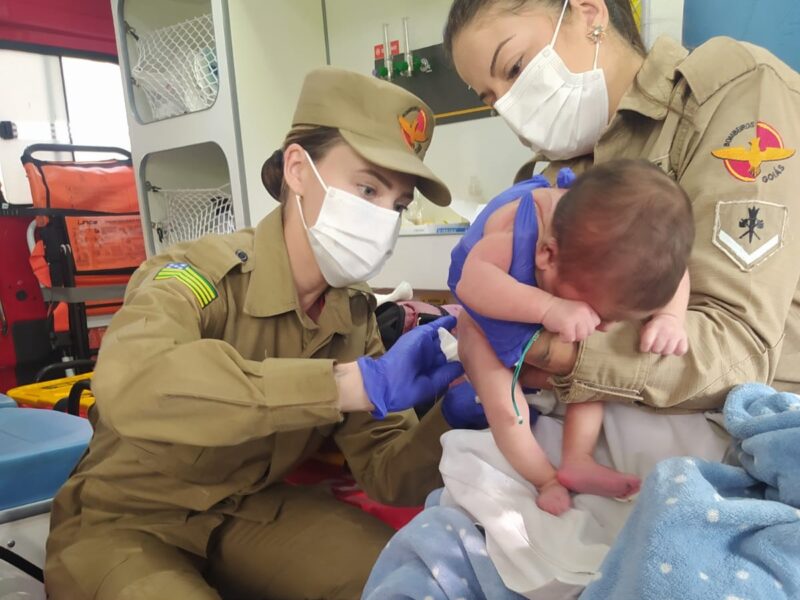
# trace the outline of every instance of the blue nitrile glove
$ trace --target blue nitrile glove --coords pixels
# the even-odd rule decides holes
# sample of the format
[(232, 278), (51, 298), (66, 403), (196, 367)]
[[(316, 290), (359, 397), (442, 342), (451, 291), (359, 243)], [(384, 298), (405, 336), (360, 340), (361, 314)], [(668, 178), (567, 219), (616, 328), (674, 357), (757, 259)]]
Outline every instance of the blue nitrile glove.
[(469, 382), (465, 381), (449, 389), (442, 401), (441, 412), (452, 429), (486, 429), (489, 425), (482, 405), (476, 401), (477, 395), (475, 389)]
[(566, 167), (559, 170), (557, 174), (556, 181), (556, 186), (559, 188), (568, 188), (572, 186), (577, 177), (571, 168)]
[[(474, 388), (469, 382), (465, 381), (449, 389), (447, 393), (442, 400), (442, 413), (447, 423), (454, 429), (485, 429), (489, 427), (483, 406), (477, 400), (477, 394)], [(538, 419), (539, 413), (533, 406), (529, 406), (530, 414), (530, 422), (532, 426)]]
[(401, 336), (386, 354), (379, 358), (361, 357), (357, 361), (368, 398), (375, 408), (371, 415), (381, 420), (388, 413), (409, 409), (419, 403), (432, 400), (441, 395), (452, 381), (463, 374), (463, 367), (460, 362), (448, 363), (441, 349), (438, 328), (450, 330), (456, 326), (456, 317), (447, 316), (427, 324), (419, 326)]

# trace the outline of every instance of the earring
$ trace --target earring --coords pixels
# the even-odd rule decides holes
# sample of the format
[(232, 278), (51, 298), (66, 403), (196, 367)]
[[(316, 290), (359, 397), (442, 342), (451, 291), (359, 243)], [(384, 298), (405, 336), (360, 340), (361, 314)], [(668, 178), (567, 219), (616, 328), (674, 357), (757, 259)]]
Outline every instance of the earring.
[(598, 44), (602, 42), (605, 37), (605, 31), (603, 25), (595, 25), (592, 29), (587, 35), (587, 36), (594, 44)]

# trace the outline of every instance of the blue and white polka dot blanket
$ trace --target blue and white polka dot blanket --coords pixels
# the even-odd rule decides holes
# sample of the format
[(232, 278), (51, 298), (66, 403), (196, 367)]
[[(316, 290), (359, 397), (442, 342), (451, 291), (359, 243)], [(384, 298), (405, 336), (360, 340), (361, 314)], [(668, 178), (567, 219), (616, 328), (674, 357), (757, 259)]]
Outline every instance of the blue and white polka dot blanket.
[(458, 508), (434, 505), (427, 508), (394, 536), (383, 550), (372, 572), (361, 600), (472, 600), (484, 598), (495, 600), (525, 600), (506, 587), (488, 555), (483, 535), (467, 515)]
[(759, 600), (800, 599), (800, 397), (791, 394), (779, 393), (764, 384), (748, 384), (733, 389), (724, 408), (725, 425), (736, 441), (740, 467), (687, 458), (675, 458), (661, 462), (646, 480), (634, 510), (601, 567), (601, 571), (581, 596), (581, 600), (633, 599), (650, 600)]

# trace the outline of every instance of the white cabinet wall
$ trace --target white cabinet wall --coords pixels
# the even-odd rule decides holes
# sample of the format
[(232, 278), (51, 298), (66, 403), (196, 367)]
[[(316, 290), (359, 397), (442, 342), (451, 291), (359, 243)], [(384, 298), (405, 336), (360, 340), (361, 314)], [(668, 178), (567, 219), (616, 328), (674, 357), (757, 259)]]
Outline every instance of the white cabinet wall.
[(667, 35), (679, 41), (682, 39), (682, 33), (684, 0), (642, 0), (642, 35), (647, 49), (651, 48), (656, 39), (662, 35)]
[[(167, 242), (160, 243), (156, 226), (175, 216), (167, 213), (167, 190), (212, 190), (210, 200), (216, 201), (213, 190), (223, 188), (230, 191), (225, 210), (232, 210), (232, 226), (239, 228), (253, 225), (277, 205), (261, 186), (260, 166), (281, 143), (290, 123), (305, 72), (325, 64), (324, 35), (320, 0), (265, 1), (256, 0), (111, 0), (115, 24), (135, 172), (148, 253), (159, 252)], [(198, 69), (213, 70), (218, 81), (216, 98), (209, 107), (198, 110), (192, 101), (176, 107), (176, 115), (165, 118), (153, 112), (153, 101), (149, 102), (142, 90), (149, 84), (171, 92), (180, 67), (201, 79)], [(186, 58), (174, 49), (193, 31), (204, 15), (210, 15), (213, 23), (213, 49), (195, 46)], [(147, 65), (156, 65), (152, 71), (132, 71), (146, 42)], [(164, 62), (177, 55), (185, 64), (164, 67)]]

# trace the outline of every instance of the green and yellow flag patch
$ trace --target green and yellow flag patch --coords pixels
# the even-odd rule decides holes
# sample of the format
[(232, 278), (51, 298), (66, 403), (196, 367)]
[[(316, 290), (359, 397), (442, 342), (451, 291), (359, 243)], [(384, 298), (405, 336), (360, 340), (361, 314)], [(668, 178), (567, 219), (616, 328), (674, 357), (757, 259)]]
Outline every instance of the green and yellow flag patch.
[(201, 308), (205, 308), (209, 304), (218, 297), (218, 292), (212, 283), (187, 263), (170, 263), (158, 271), (154, 279), (159, 280), (176, 279), (185, 285), (189, 289), (199, 302)]

